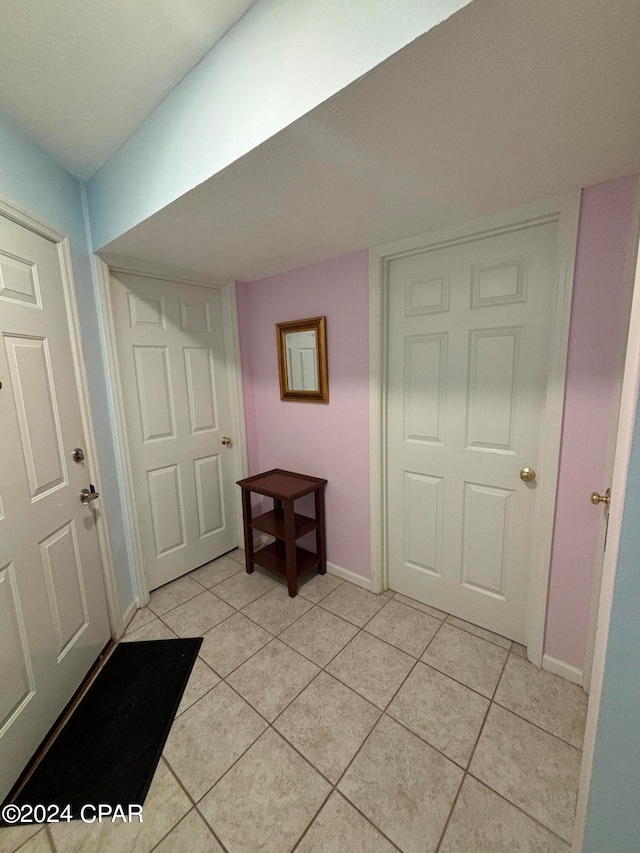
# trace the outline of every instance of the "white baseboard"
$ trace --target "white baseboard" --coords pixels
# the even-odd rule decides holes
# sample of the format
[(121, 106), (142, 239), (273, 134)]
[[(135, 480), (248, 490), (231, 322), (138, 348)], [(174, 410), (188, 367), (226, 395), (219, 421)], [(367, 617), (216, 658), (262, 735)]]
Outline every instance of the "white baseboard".
[(350, 582), (367, 590), (370, 590), (371, 584), (370, 578), (366, 578), (352, 571), (327, 561), (327, 572), (342, 579)]
[(569, 664), (559, 660), (549, 655), (545, 654), (542, 659), (542, 668), (565, 679), (582, 687), (584, 679), (582, 670)]

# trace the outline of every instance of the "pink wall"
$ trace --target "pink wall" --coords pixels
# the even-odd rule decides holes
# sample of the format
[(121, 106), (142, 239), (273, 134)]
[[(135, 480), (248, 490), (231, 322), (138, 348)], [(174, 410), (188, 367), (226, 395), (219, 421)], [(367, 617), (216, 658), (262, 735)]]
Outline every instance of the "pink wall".
[(608, 485), (606, 465), (610, 425), (615, 396), (621, 338), (627, 331), (623, 328), (625, 271), (632, 228), (638, 176), (629, 176), (585, 189), (582, 194), (569, 343), (564, 420), (546, 628), (545, 653), (579, 668), (583, 666), (598, 533), (602, 510), (593, 506), (589, 500), (592, 490), (603, 492)]
[[(323, 477), (328, 480), (326, 495), (328, 560), (365, 577), (369, 576), (369, 460), (368, 274), (368, 252), (359, 252), (322, 263), (252, 283), (238, 283), (238, 306), (250, 473), (277, 467)], [(327, 317), (328, 360), (330, 404), (286, 402), (280, 400), (276, 351), (275, 323), (320, 315)]]

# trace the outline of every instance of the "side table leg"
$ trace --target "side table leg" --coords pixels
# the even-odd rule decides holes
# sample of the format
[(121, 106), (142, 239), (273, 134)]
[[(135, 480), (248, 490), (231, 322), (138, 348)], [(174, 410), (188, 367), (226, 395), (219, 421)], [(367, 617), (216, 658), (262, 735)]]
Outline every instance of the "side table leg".
[[(275, 544), (276, 555), (286, 561), (286, 545), (284, 540), (277, 538), (276, 537)], [(278, 499), (274, 499), (274, 511), (277, 513), (283, 513), (283, 502)]]
[(326, 574), (326, 540), (325, 517), (324, 494), (324, 486), (316, 489), (315, 496), (315, 513), (318, 524), (316, 531), (316, 549), (318, 556), (318, 570), (319, 574)]
[(288, 500), (284, 502), (284, 517), (286, 552), (286, 561), (288, 592), (290, 597), (295, 597), (297, 594), (297, 569), (296, 552), (295, 529), (295, 523), (294, 500)]
[(252, 529), (250, 525), (252, 520), (251, 497), (251, 492), (243, 488), (242, 491), (243, 515), (245, 554), (246, 573), (253, 573), (254, 569), (253, 561), (254, 557), (253, 538)]

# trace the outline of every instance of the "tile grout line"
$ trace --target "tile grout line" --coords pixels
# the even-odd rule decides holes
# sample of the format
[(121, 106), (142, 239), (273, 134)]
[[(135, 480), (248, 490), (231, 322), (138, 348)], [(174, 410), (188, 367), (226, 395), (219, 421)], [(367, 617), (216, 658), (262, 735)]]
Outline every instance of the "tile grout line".
[[(20, 843), (18, 846), (12, 849), (11, 853), (19, 853), (25, 846), (28, 843), (34, 839), (44, 830), (46, 833), (47, 824), (42, 824), (40, 829)], [(6, 831), (15, 827), (2, 825), (0, 828), (0, 839), (2, 836), (2, 831)], [(16, 827), (22, 824), (17, 824)]]
[[(50, 826), (49, 824), (45, 824), (45, 831), (52, 853), (57, 853), (57, 849)], [(32, 838), (36, 838), (33, 835)]]
[[(439, 620), (435, 617), (417, 610), (415, 611), (428, 618), (438, 622), (438, 626), (432, 636), (427, 642), (424, 649), (417, 656), (398, 645), (372, 632), (367, 630), (367, 626), (382, 613), (393, 599), (389, 599), (383, 606), (366, 624), (362, 629), (368, 634), (384, 642), (411, 657), (420, 661), (426, 650), (446, 620)], [(402, 605), (401, 601), (397, 603)]]
[[(238, 571), (232, 574), (215, 583), (210, 587), (207, 587), (195, 578), (192, 577), (192, 573), (190, 572), (180, 577), (189, 578), (195, 582), (202, 588), (202, 592), (199, 592), (165, 611), (161, 614), (156, 613), (150, 605), (150, 601), (145, 607), (157, 618), (161, 618), (171, 612), (188, 603), (201, 595), (206, 591), (210, 592), (223, 602), (240, 612), (239, 608), (227, 601), (222, 596), (214, 594), (213, 589), (218, 586), (235, 577), (243, 571), (244, 574), (242, 566)], [(260, 572), (257, 573), (261, 576), (264, 577), (271, 582), (273, 586), (242, 607), (248, 606), (254, 601), (272, 591), (273, 588), (277, 588), (278, 584), (270, 578)], [(197, 571), (207, 565), (209, 564), (207, 563), (191, 571), (193, 572)], [(163, 586), (168, 586), (181, 578), (176, 579)], [(161, 589), (164, 587), (160, 587), (157, 589)], [(209, 562), (216, 562), (214, 560)]]
[[(340, 797), (361, 816), (373, 828), (375, 832), (379, 834), (396, 850), (402, 853), (401, 849), (378, 827), (353, 803), (340, 791), (338, 790), (337, 786), (333, 786), (326, 799), (311, 820), (292, 849), (292, 853), (297, 850), (300, 844), (313, 825), (318, 816), (333, 794)], [(349, 851), (344, 852), (349, 853)]]
[(291, 853), (298, 849), (300, 844), (314, 822), (327, 803), (329, 799), (333, 794), (335, 789), (331, 787), (328, 793), (312, 817), (302, 833), (291, 849)]
[[(229, 853), (226, 847), (220, 840), (204, 816), (200, 811), (198, 807), (198, 801), (193, 798), (164, 754), (160, 757), (165, 764), (191, 803), (193, 808), (188, 811), (169, 831), (158, 844), (165, 839), (192, 810), (195, 810), (204, 822), (207, 827), (216, 840), (220, 845), (225, 853)], [(203, 797), (207, 795), (206, 793)]]
[[(278, 638), (285, 631), (313, 610), (317, 606), (305, 599), (304, 599), (310, 606), (291, 622), (280, 630), (274, 637)], [(238, 611), (248, 619), (263, 629), (273, 633), (272, 631), (259, 623), (259, 622), (250, 615), (244, 612), (244, 611)], [(245, 607), (251, 606), (252, 602)]]
[(447, 672), (445, 672), (433, 664), (426, 661), (421, 658), (418, 661), (430, 669), (444, 676), (459, 685), (474, 693), (476, 695), (490, 702), (491, 698), (485, 694), (481, 693), (476, 689), (461, 681)]
[(519, 812), (524, 816), (557, 838), (570, 849), (570, 844), (555, 831), (551, 829), (544, 824), (537, 818), (531, 815), (520, 806), (514, 803), (502, 794), (494, 789), (483, 780), (470, 771), (468, 771), (466, 775), (473, 779), (481, 785), (486, 788), (510, 806)]
[(490, 710), (493, 704), (493, 698), (497, 691), (509, 658), (509, 652), (508, 652), (503, 663), (502, 668), (489, 701), (486, 711), (472, 750), (470, 755), (455, 797), (453, 801), (435, 852), (438, 853), (444, 840), (463, 786), (469, 772), (470, 767), (485, 726)]
[(508, 638), (482, 628), (481, 626), (473, 626), (479, 628), (482, 630), (508, 642), (509, 646), (504, 646), (503, 644), (474, 632), (463, 626), (450, 621), (450, 619), (460, 619), (448, 613), (446, 618), (444, 621), (448, 623), (450, 627), (456, 628), (479, 639), (482, 639), (490, 643), (503, 649), (509, 653), (513, 645), (513, 641)]
[[(426, 615), (428, 615), (432, 618), (438, 619), (438, 621), (444, 622), (450, 614), (432, 607), (429, 605), (423, 604), (414, 599), (412, 599), (404, 594), (393, 591), (393, 594), (389, 600), (395, 600), (398, 604), (403, 604)], [(430, 613), (417, 607), (416, 604), (430, 608), (433, 612)], [(433, 615), (434, 612), (443, 613), (443, 617)], [(397, 596), (404, 596), (402, 597), (407, 600), (401, 601)], [(386, 593), (382, 593), (383, 596)]]
[(493, 704), (532, 726), (538, 730), (544, 733), (582, 754), (582, 749), (578, 747), (546, 729), (536, 723), (498, 702), (493, 699), (491, 704)]
[[(240, 611), (234, 610), (234, 612), (225, 617), (206, 631), (202, 633), (203, 640), (205, 634), (221, 625), (225, 622), (230, 619)], [(161, 622), (179, 638), (185, 639), (179, 635), (164, 621), (162, 617), (157, 617)]]
[[(193, 803), (186, 813), (169, 829), (151, 849), (151, 853), (157, 849), (159, 845), (163, 843), (174, 830), (178, 828), (183, 821), (193, 812), (195, 807), (194, 808)], [(179, 782), (176, 776), (176, 781), (180, 784)]]

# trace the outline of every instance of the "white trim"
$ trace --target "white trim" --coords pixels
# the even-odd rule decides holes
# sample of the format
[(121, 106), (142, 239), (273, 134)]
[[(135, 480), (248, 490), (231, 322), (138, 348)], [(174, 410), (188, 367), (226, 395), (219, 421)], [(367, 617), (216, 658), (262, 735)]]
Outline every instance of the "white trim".
[[(606, 480), (597, 487), (603, 491), (606, 487), (610, 486), (614, 463), (623, 385), (631, 308), (633, 298), (635, 273), (640, 235), (640, 184), (636, 189), (636, 195), (633, 219), (625, 269), (623, 318), (624, 322), (619, 347), (615, 395), (613, 400), (606, 463)], [(597, 624), (604, 558), (605, 539), (607, 531), (607, 524), (601, 522), (597, 547), (588, 622), (584, 661), (584, 685), (586, 692), (590, 691)]]
[(367, 578), (352, 571), (327, 561), (327, 572), (332, 575), (333, 575), (367, 590), (372, 591), (370, 578)]
[[(102, 257), (95, 255), (106, 333), (108, 362), (114, 396), (117, 431), (125, 462), (125, 491), (130, 516), (137, 590), (140, 606), (146, 605), (150, 599), (148, 581), (144, 567), (143, 554), (132, 470), (130, 449), (127, 434), (122, 393), (122, 380), (117, 357), (116, 336), (111, 295), (111, 273), (122, 273), (166, 281), (215, 289), (220, 292), (224, 343), (227, 372), (229, 405), (234, 446), (233, 462), (235, 481), (246, 477), (248, 468), (244, 404), (235, 283), (227, 279), (216, 279), (209, 281), (189, 278), (145, 262), (145, 269), (138, 268), (136, 264), (119, 265), (110, 267)], [(238, 547), (243, 543), (243, 529), (241, 491), (237, 489), (235, 495)]]
[(583, 671), (580, 669), (544, 653), (542, 660), (542, 668), (571, 682), (580, 686), (583, 686)]
[(386, 434), (387, 414), (386, 398), (388, 353), (388, 294), (383, 282), (384, 251), (373, 248), (369, 252), (369, 435), (370, 457), (370, 587), (372, 592), (380, 594), (388, 587), (387, 542), (387, 438)]
[(543, 655), (553, 534), (556, 506), (566, 379), (566, 369), (581, 194), (577, 193), (562, 202), (559, 208), (557, 269), (558, 287), (551, 334), (550, 357), (539, 450), (540, 467), (546, 472), (538, 483), (537, 510), (534, 516), (529, 589), (527, 640), (528, 659), (540, 667)]
[(107, 253), (101, 253), (97, 256), (103, 260), (113, 273), (133, 274), (145, 278), (157, 279), (162, 281), (177, 282), (198, 286), (222, 288), (229, 284), (230, 279), (216, 276), (205, 278), (193, 274), (193, 272), (182, 267), (176, 267), (147, 260), (140, 260)]
[(5, 198), (0, 197), (0, 215), (5, 217), (43, 237), (55, 243), (61, 242), (66, 238), (65, 234), (30, 212), (24, 208)]
[[(66, 235), (18, 205), (0, 197), (0, 214), (56, 244), (60, 263), (65, 303), (70, 329), (70, 342), (74, 367), (86, 453), (87, 471), (92, 482), (101, 483), (101, 477), (90, 402), (88, 381), (83, 353), (80, 324), (69, 240)], [(94, 514), (111, 636), (115, 638), (123, 633), (123, 624), (121, 616), (104, 501)]]
[(531, 562), (527, 645), (529, 659), (540, 667), (542, 659), (561, 436), (570, 315), (580, 202), (580, 191), (568, 196), (521, 210), (493, 216), (474, 223), (466, 224), (372, 248), (369, 253), (370, 269), (370, 432), (371, 590), (382, 591), (388, 588), (388, 557), (387, 548), (388, 524), (386, 470), (387, 424), (386, 404), (388, 333), (388, 271), (391, 260), (423, 251), (445, 248), (546, 223), (558, 222), (557, 296), (551, 337), (549, 370), (543, 416), (541, 420), (540, 463), (547, 473), (538, 486), (538, 507), (533, 528), (541, 533), (533, 537), (534, 545)]
[[(231, 431), (236, 451), (233, 456), (234, 472), (234, 482), (246, 478), (248, 474), (248, 457), (241, 358), (235, 281), (221, 287), (221, 300), (223, 316), (223, 333), (227, 372), (229, 405), (231, 418)], [(238, 546), (242, 546), (244, 539), (242, 493), (240, 488), (235, 488), (235, 494)]]
[(609, 632), (627, 483), (640, 379), (640, 257), (635, 270), (635, 284), (631, 312), (614, 463), (611, 490), (612, 498), (609, 513), (609, 523), (602, 577), (590, 690), (590, 695), (583, 747), (583, 757), (581, 769), (572, 850), (582, 850), (585, 824), (604, 674), (605, 662)]
[(137, 598), (141, 607), (147, 605), (150, 598), (144, 566), (140, 536), (140, 528), (134, 491), (129, 448), (124, 416), (124, 405), (122, 395), (122, 383), (116, 353), (116, 332), (114, 327), (110, 283), (110, 268), (100, 256), (95, 255), (96, 268), (101, 302), (102, 314), (105, 330), (108, 372), (113, 395), (118, 442), (122, 450), (124, 465), (124, 487), (127, 515), (130, 520), (130, 527)]

